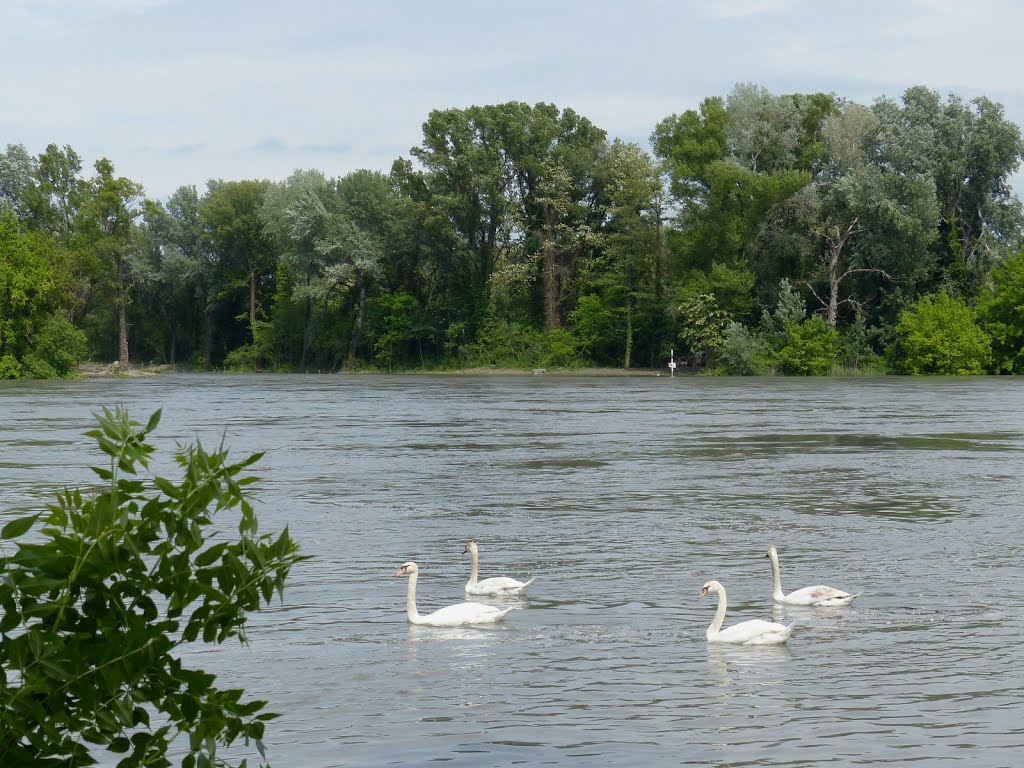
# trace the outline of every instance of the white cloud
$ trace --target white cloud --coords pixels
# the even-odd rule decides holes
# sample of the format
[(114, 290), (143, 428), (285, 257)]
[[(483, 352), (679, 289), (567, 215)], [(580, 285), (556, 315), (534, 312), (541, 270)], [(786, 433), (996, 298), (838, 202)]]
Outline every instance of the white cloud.
[[(825, 90), (866, 103), (881, 95), (898, 96), (910, 85), (922, 83), (941, 92), (984, 93), (1005, 104), (1010, 119), (1024, 119), (1024, 55), (1015, 38), (1024, 24), (1024, 7), (1008, 0), (979, 0), (966, 10), (959, 0), (866, 0), (856, 4), (798, 0), (633, 0), (627, 13), (612, 0), (575, 1), (522, 0), (517, 15), (471, 0), (445, 0), (449, 8), (474, 9), (461, 15), (416, 3), (388, 3), (251, 0), (242, 13), (227, 4), (177, 0), (0, 0), (0, 70), (10, 73), (0, 116), (0, 143), (23, 143), (35, 153), (51, 142), (71, 145), (85, 157), (108, 156), (120, 172), (142, 182), (153, 195), (164, 196), (181, 184), (201, 185), (209, 178), (284, 178), (296, 168), (318, 164), (330, 176), (363, 167), (382, 171), (421, 140), (421, 125), (431, 110), (517, 100), (569, 106), (614, 137), (643, 143), (661, 118), (696, 106), (705, 96), (726, 95), (736, 82), (755, 82), (777, 92)], [(273, 136), (276, 151), (253, 151)]]

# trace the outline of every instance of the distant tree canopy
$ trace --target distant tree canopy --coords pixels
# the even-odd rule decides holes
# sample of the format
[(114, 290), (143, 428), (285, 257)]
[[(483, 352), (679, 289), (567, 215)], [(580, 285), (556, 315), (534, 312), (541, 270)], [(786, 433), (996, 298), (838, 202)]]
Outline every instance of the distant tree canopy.
[[(303, 168), (282, 182), (209, 180), (203, 193), (183, 186), (165, 201), (148, 200), (104, 158), (88, 178), (74, 149), (52, 145), (35, 158), (21, 145), (7, 145), (0, 164), (0, 377), (68, 375), (80, 358), (268, 370), (413, 369), (475, 366), (662, 366), (673, 348), (690, 361), (730, 372), (813, 374), (866, 366), (883, 371), (914, 312), (971, 310), (970, 320), (992, 340), (983, 371), (1018, 372), (1024, 320), (1013, 308), (1024, 215), (1009, 182), (1024, 153), (1020, 130), (988, 98), (945, 97), (920, 85), (865, 106), (831, 94), (773, 94), (757, 84), (742, 83), (654, 126), (652, 151), (614, 139), (574, 110), (520, 102), (433, 111), (423, 125), (423, 140), (386, 173), (359, 170), (337, 179)], [(799, 304), (800, 319), (775, 327), (772, 319), (782, 299)], [(941, 295), (951, 299), (921, 306), (922, 297)]]

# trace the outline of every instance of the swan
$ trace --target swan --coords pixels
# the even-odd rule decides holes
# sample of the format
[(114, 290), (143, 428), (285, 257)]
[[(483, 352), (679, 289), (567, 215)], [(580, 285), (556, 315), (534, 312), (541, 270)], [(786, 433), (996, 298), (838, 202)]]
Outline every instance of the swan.
[(848, 605), (861, 593), (851, 594), (829, 586), (819, 585), (802, 588), (785, 595), (782, 589), (780, 571), (776, 546), (771, 544), (765, 557), (770, 559), (773, 579), (773, 598), (775, 602), (791, 605), (814, 606), (823, 607)]
[(488, 595), (505, 596), (521, 595), (534, 580), (533, 577), (525, 582), (507, 577), (493, 577), (478, 581), (478, 546), (475, 540), (469, 540), (461, 554), (469, 553), (471, 557), (471, 575), (465, 587), (466, 594), (484, 596)]
[(786, 625), (762, 620), (751, 620), (739, 623), (722, 630), (721, 627), (725, 617), (727, 606), (726, 591), (720, 582), (713, 580), (704, 584), (698, 596), (702, 598), (711, 593), (718, 595), (718, 606), (713, 620), (706, 633), (706, 637), (709, 642), (731, 643), (747, 645), (771, 645), (787, 642), (795, 624)]
[(418, 569), (417, 563), (409, 561), (403, 564), (396, 572), (396, 576), (409, 575), (407, 598), (407, 618), (412, 624), (445, 627), (451, 627), (499, 622), (513, 607), (501, 608), (474, 602), (464, 602), (442, 608), (430, 614), (420, 615), (416, 606), (415, 597)]

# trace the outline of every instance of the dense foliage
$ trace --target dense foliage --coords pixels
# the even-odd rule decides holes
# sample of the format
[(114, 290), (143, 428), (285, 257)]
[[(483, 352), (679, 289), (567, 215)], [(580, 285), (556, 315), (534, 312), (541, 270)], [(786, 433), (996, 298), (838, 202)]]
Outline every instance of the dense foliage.
[[(4, 768), (93, 765), (97, 761), (92, 752), (97, 746), (121, 757), (118, 766), (169, 766), (168, 747), (179, 733), (187, 743), (176, 745), (184, 767), (224, 765), (216, 750), (241, 738), (254, 741), (261, 753), (265, 722), (275, 716), (262, 712), (265, 702), (244, 700), (242, 690), (215, 687), (215, 676), (186, 664), (181, 651), (194, 642), (221, 643), (234, 637), (244, 642), (247, 614), (282, 592), (289, 569), (301, 559), (286, 529), (279, 536), (257, 535), (257, 522), (244, 488), (255, 479), (243, 473), (260, 455), (229, 464), (226, 449), (207, 453), (199, 443), (181, 448), (176, 457), (183, 476), (177, 483), (155, 476), (150, 486), (137, 475), (148, 466), (154, 448), (146, 439), (160, 419), (157, 411), (143, 428), (120, 409), (98, 415), (98, 428), (88, 433), (110, 458), (109, 467), (93, 468), (107, 487), (93, 496), (74, 489), (63, 492), (47, 513), (8, 521), (0, 533), (0, 763)], [(212, 525), (225, 515), (238, 529), (237, 539)]]
[[(423, 126), (423, 141), (385, 173), (360, 170), (337, 179), (303, 168), (282, 182), (209, 180), (204, 192), (184, 186), (164, 201), (147, 200), (103, 158), (87, 178), (73, 148), (52, 145), (36, 158), (12, 143), (0, 157), (0, 377), (66, 375), (80, 357), (241, 369), (303, 370), (452, 368), (478, 365), (663, 367), (671, 349), (721, 372), (817, 374), (902, 360), (894, 346), (908, 341), (899, 324), (923, 297), (944, 294), (957, 301), (929, 305), (929, 312), (977, 310), (971, 318), (993, 341), (984, 371), (1017, 372), (1024, 320), (1014, 309), (1024, 213), (1009, 184), (1024, 152), (1020, 131), (988, 98), (942, 97), (921, 85), (866, 106), (825, 93), (776, 95), (752, 83), (658, 122), (650, 138), (653, 152), (616, 140), (572, 109), (516, 103), (432, 111)], [(801, 311), (788, 327), (770, 321), (784, 292), (794, 292)]]

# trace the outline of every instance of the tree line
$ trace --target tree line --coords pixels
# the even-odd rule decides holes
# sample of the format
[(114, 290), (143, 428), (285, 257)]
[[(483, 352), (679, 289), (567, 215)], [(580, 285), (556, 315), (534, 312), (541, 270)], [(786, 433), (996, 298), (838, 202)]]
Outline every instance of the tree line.
[(384, 173), (362, 169), (334, 179), (315, 169), (299, 169), (282, 182), (208, 180), (205, 191), (183, 185), (164, 201), (147, 199), (140, 184), (118, 175), (105, 157), (87, 175), (74, 148), (52, 144), (36, 157), (16, 143), (0, 154), (0, 378), (70, 376), (83, 358), (242, 370), (448, 369), (478, 366), (662, 368), (671, 350), (691, 364), (726, 374), (823, 374), (851, 371), (910, 373), (1013, 373), (1024, 364), (1024, 210), (1009, 183), (1024, 153), (1020, 131), (989, 98), (964, 99), (918, 86), (867, 106), (826, 93), (776, 95), (755, 84), (742, 84), (656, 124), (647, 149), (615, 139), (571, 109), (521, 102), (432, 111), (423, 125), (423, 141)]

